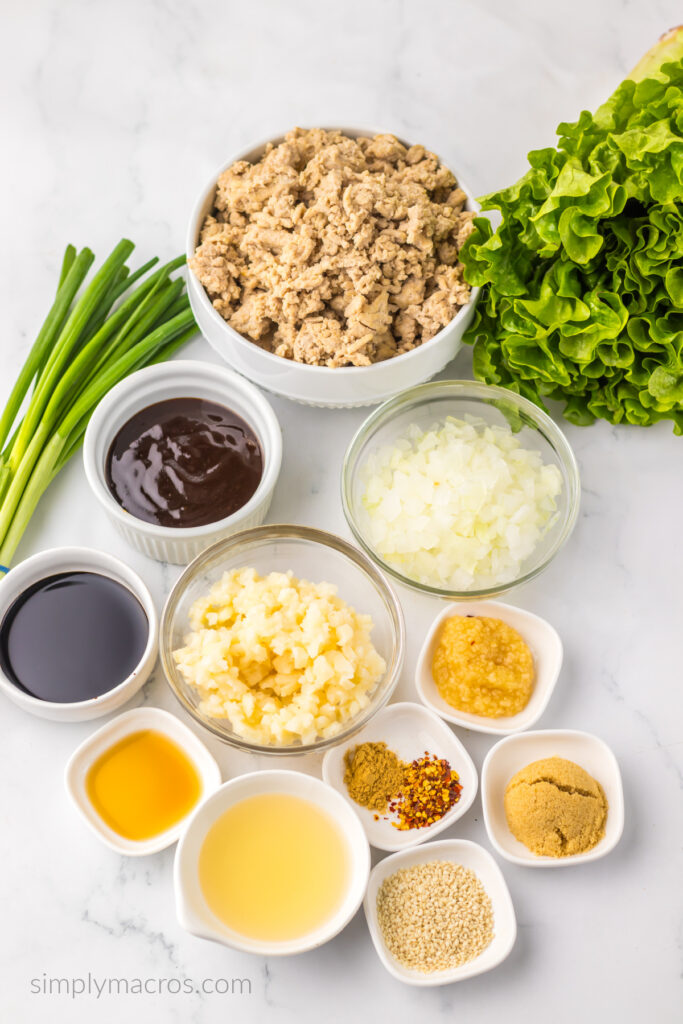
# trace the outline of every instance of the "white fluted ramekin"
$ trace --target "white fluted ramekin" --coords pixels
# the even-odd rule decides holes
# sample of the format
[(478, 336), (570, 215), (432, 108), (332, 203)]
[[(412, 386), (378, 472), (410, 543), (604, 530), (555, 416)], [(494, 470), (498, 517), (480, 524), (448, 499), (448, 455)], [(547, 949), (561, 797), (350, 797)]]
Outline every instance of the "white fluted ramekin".
[[(353, 407), (379, 404), (408, 388), (432, 378), (454, 358), (462, 346), (462, 336), (472, 320), (480, 288), (472, 288), (470, 300), (436, 335), (413, 350), (369, 366), (332, 368), (301, 363), (275, 355), (234, 330), (215, 309), (207, 293), (191, 269), (187, 281), (188, 295), (195, 318), (203, 336), (219, 355), (238, 371), (266, 390), (299, 403), (322, 407)], [(213, 208), (218, 177), (234, 163), (243, 160), (254, 162), (261, 158), (269, 141), (276, 145), (283, 141), (284, 135), (279, 135), (234, 154), (217, 169), (199, 196), (191, 215), (187, 233), (186, 250), (188, 261), (194, 256), (204, 221)], [(382, 130), (365, 127), (339, 127), (340, 132), (352, 138), (374, 136)], [(480, 207), (447, 158), (442, 162), (452, 169), (459, 187), (467, 194), (466, 209), (477, 211)], [(410, 146), (410, 142), (397, 136), (404, 145)], [(326, 125), (328, 131), (338, 127)]]
[[(84, 445), (84, 463), (86, 475), (93, 493), (117, 529), (131, 545), (152, 558), (176, 564), (188, 564), (202, 551), (217, 541), (242, 530), (260, 525), (266, 517), (281, 467), (282, 441), (280, 426), (270, 404), (257, 388), (236, 373), (211, 363), (180, 360), (148, 367), (130, 375), (111, 390), (97, 407), (88, 425)], [(257, 434), (263, 454), (263, 474), (257, 490), (247, 503), (231, 515), (212, 523), (195, 527), (165, 527), (140, 520), (120, 506), (110, 491), (106, 481), (106, 462), (109, 449), (118, 431), (136, 413), (153, 404), (170, 399), (196, 397), (224, 405), (242, 417)]]

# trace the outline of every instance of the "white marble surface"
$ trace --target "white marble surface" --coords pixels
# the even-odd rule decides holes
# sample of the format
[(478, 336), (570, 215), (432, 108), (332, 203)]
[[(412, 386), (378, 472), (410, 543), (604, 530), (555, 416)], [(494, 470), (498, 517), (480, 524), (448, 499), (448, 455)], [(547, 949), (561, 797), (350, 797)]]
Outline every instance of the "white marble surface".
[[(682, 932), (680, 879), (682, 762), (681, 627), (683, 444), (665, 425), (644, 432), (601, 426), (567, 430), (581, 464), (584, 492), (580, 522), (570, 543), (544, 577), (511, 596), (515, 603), (549, 617), (564, 638), (567, 663), (541, 726), (594, 730), (614, 748), (623, 769), (628, 824), (614, 854), (591, 866), (548, 872), (503, 866), (518, 914), (519, 937), (512, 955), (497, 971), (461, 985), (425, 991), (403, 987), (386, 974), (373, 953), (362, 914), (329, 946), (300, 958), (263, 961), (186, 936), (175, 922), (171, 888), (173, 851), (143, 861), (125, 860), (98, 844), (66, 802), (62, 765), (94, 725), (59, 725), (32, 718), (3, 701), (0, 722), (2, 781), (0, 801), (0, 1019), (8, 1024), (28, 1022), (302, 1022), (363, 1020), (497, 1022), (680, 1021)], [(2, 7), (0, 212), (4, 242), (0, 256), (0, 399), (4, 398), (51, 298), (64, 243), (88, 244), (103, 256), (124, 233), (139, 242), (139, 255), (171, 256), (182, 249), (185, 224), (195, 193), (228, 152), (293, 123), (373, 123), (439, 149), (478, 194), (518, 177), (528, 148), (552, 142), (555, 124), (599, 103), (658, 34), (681, 17), (675, 0), (574, 0), (570, 5), (527, 0), (316, 3), (312, 0), (212, 0), (98, 3), (93, 0), (31, 0)], [(315, 524), (347, 534), (337, 495), (343, 447), (364, 413), (314, 411), (275, 401), (286, 437), (283, 473), (270, 518)], [(78, 457), (52, 486), (16, 555), (20, 559), (52, 544), (83, 543), (113, 551), (140, 570), (160, 604), (177, 572), (129, 551), (106, 523), (88, 492)], [(177, 979), (189, 989), (208, 979), (250, 978), (251, 995), (33, 995), (46, 978), (88, 978)], [(411, 674), (421, 637), (439, 605), (402, 591), (409, 628), (409, 653), (398, 697), (414, 696)], [(451, 833), (486, 843), (479, 801)], [(254, 767), (253, 761), (209, 741), (227, 776)], [(159, 672), (140, 699), (178, 711)], [(485, 736), (459, 732), (479, 767), (490, 744)], [(450, 369), (451, 375), (469, 376), (471, 355), (465, 350)], [(211, 359), (207, 345), (197, 340), (188, 354)]]

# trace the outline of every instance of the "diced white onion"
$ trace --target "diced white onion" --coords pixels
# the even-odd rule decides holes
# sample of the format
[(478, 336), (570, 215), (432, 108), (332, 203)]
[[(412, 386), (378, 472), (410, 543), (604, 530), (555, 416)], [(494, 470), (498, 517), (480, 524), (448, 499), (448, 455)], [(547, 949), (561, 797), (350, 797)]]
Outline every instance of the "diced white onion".
[(540, 452), (523, 448), (518, 436), (508, 427), (449, 418), (424, 431), (413, 424), (403, 437), (371, 454), (361, 469), (362, 503), (365, 511), (362, 526), (368, 542), (383, 559), (407, 577), (424, 584), (454, 590), (492, 587), (514, 580), (556, 517), (558, 496), (562, 489), (562, 477), (557, 465), (543, 463)]

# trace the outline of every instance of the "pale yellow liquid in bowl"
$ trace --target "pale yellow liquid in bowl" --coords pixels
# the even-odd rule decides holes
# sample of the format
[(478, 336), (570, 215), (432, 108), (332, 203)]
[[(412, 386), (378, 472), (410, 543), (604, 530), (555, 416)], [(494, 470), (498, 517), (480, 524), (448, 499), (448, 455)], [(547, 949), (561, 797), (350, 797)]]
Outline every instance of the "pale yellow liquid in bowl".
[(264, 794), (247, 798), (227, 810), (209, 829), (199, 854), (199, 879), (203, 894), (210, 909), (225, 925), (246, 937), (264, 941), (287, 941), (309, 934), (328, 920), (339, 908), (346, 892), (350, 871), (350, 859), (347, 842), (336, 823), (326, 812), (310, 801), (286, 794)]

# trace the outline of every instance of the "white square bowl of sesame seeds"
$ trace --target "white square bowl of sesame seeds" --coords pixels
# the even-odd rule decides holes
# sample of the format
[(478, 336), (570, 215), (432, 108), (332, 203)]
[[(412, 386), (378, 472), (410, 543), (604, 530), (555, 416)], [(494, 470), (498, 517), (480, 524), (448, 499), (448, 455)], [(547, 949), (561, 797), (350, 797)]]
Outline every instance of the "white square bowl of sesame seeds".
[[(435, 842), (402, 851), (384, 859), (371, 872), (364, 902), (364, 911), (373, 943), (384, 968), (398, 980), (414, 986), (439, 986), (467, 979), (495, 968), (510, 954), (516, 939), (516, 920), (513, 904), (502, 872), (489, 852), (474, 842), (456, 839)], [(435, 968), (430, 965), (444, 961), (455, 964)], [(428, 869), (421, 876), (411, 869)], [(396, 880), (396, 874), (409, 871)]]
[[(386, 706), (378, 712), (368, 724), (354, 735), (351, 740), (329, 749), (324, 758), (322, 768), (323, 779), (347, 800), (359, 817), (371, 846), (389, 852), (406, 849), (430, 839), (459, 820), (470, 808), (476, 796), (478, 784), (477, 771), (466, 749), (451, 729), (435, 714), (421, 705), (410, 702), (401, 702)], [(397, 815), (389, 810), (381, 815), (355, 802), (350, 795), (344, 780), (346, 753), (365, 743), (383, 743), (403, 761), (409, 763), (429, 753), (439, 759), (444, 759), (457, 774), (461, 790), (459, 798), (442, 817), (427, 826), (402, 830), (396, 827)]]

